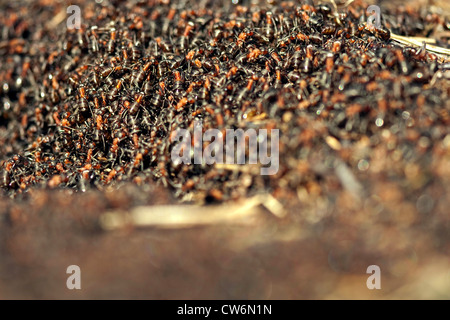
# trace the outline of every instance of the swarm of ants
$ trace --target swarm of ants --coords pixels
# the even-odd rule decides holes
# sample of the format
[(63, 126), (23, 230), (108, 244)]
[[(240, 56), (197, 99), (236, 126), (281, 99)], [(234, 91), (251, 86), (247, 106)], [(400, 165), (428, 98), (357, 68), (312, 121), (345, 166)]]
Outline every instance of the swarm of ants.
[[(386, 129), (396, 137), (388, 152), (400, 149), (402, 161), (430, 163), (429, 154), (449, 132), (448, 84), (439, 85), (450, 66), (424, 48), (398, 46), (390, 41), (390, 31), (407, 35), (421, 35), (434, 28), (450, 25), (442, 17), (423, 11), (411, 13), (402, 10), (386, 13), (381, 28), (369, 28), (364, 5), (357, 1), (339, 10), (331, 3), (313, 3), (309, 1), (256, 1), (236, 5), (229, 1), (104, 1), (99, 4), (82, 5), (82, 26), (78, 29), (45, 27), (45, 19), (51, 19), (48, 8), (21, 10), (14, 3), (6, 4), (1, 17), (0, 54), (0, 149), (1, 171), (0, 184), (3, 193), (12, 196), (25, 193), (31, 188), (71, 188), (81, 192), (129, 180), (139, 184), (155, 179), (173, 189), (178, 198), (194, 192), (210, 200), (226, 200), (265, 190), (278, 191), (321, 179), (325, 171), (312, 164), (317, 160), (326, 168), (334, 167), (336, 158), (353, 168), (358, 165), (351, 156), (357, 143), (367, 138), (373, 148), (383, 143)], [(194, 120), (202, 120), (204, 129), (263, 128), (280, 128), (280, 170), (276, 175), (264, 177), (256, 170), (242, 166), (175, 165), (169, 156), (173, 146), (169, 138), (179, 128), (192, 128)], [(374, 155), (369, 152), (361, 156), (369, 163)], [(42, 25), (38, 27), (30, 20), (36, 17)], [(311, 164), (300, 170), (299, 162)]]

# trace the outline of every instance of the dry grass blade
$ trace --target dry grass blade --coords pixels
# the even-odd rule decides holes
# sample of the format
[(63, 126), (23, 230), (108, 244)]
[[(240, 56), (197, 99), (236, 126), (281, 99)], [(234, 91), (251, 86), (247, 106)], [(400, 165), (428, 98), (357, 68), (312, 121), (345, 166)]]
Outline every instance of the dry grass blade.
[(47, 28), (51, 29), (55, 28), (66, 19), (67, 15), (67, 14), (65, 10), (61, 10), (51, 19), (53, 20), (48, 21), (46, 25)]
[(411, 46), (422, 47), (424, 42), (426, 43), (426, 50), (435, 53), (450, 56), (450, 49), (444, 48), (439, 46), (433, 45), (430, 43), (435, 43), (435, 39), (429, 39), (421, 37), (407, 37), (398, 35), (391, 33), (391, 39), (396, 41), (402, 44)]
[(252, 218), (264, 212), (259, 205), (262, 205), (274, 215), (280, 218), (285, 217), (285, 212), (282, 205), (274, 198), (269, 195), (259, 195), (243, 201), (231, 204), (202, 206), (196, 205), (177, 205), (145, 206), (137, 207), (128, 212), (118, 211), (107, 212), (100, 217), (100, 226), (105, 230), (114, 230), (129, 226), (142, 228), (147, 227), (176, 229), (211, 225), (224, 223), (241, 224), (248, 224), (254, 221)]
[(328, 0), (327, 2), (331, 3), (333, 7), (334, 10), (333, 15), (335, 16), (336, 22), (340, 25), (342, 25), (342, 23), (339, 17), (339, 8), (345, 8), (349, 6), (355, 0), (348, 0), (347, 2), (343, 3), (336, 3), (335, 0)]
[(354, 199), (358, 201), (364, 198), (364, 189), (361, 183), (357, 179), (349, 167), (342, 161), (338, 161), (338, 162), (335, 168), (335, 173), (338, 178), (345, 189), (350, 192)]

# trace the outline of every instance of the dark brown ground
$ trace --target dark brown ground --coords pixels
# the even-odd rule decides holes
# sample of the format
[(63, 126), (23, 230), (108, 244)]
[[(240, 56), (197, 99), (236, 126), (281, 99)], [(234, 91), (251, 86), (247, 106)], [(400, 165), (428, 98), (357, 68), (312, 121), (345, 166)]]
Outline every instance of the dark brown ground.
[[(430, 181), (417, 195), (413, 190), (405, 196), (405, 187), (381, 175), (376, 180), (377, 170), (371, 171), (372, 181), (378, 181), (370, 187), (371, 193), (362, 199), (355, 199), (348, 191), (335, 191), (333, 202), (312, 186), (297, 189), (297, 193), (277, 195), (284, 205), (287, 215), (281, 219), (261, 207), (254, 208), (255, 215), (250, 219), (186, 228), (142, 228), (124, 227), (114, 231), (104, 231), (99, 224), (99, 218), (103, 213), (119, 209), (127, 210), (138, 205), (173, 204), (177, 202), (168, 190), (156, 185), (139, 187), (129, 184), (124, 185), (118, 190), (91, 191), (83, 194), (66, 191), (44, 191), (32, 190), (27, 200), (1, 198), (0, 206), (0, 299), (273, 299), (450, 299), (450, 199), (449, 195), (450, 167), (450, 141), (443, 141), (432, 166), (441, 180), (437, 182)], [(82, 273), (82, 290), (71, 290), (66, 289), (66, 268), (70, 265), (79, 265)], [(382, 273), (382, 290), (368, 290), (366, 268), (371, 264), (379, 265)], [(371, 168), (390, 166), (380, 148), (380, 154), (372, 159)], [(414, 175), (416, 167), (406, 169), (412, 177), (411, 185), (420, 178)], [(231, 208), (230, 203), (222, 205)]]

